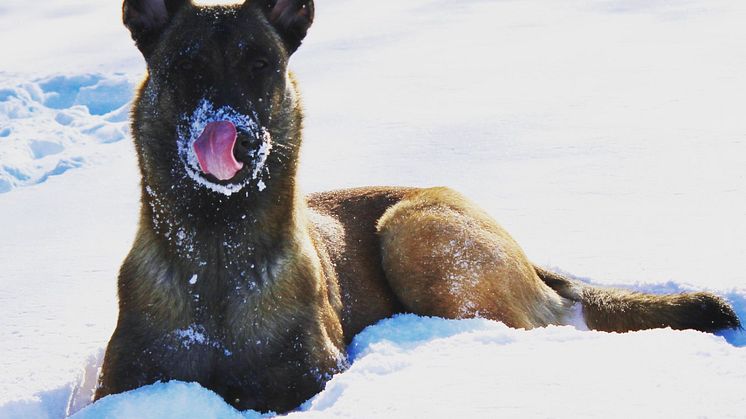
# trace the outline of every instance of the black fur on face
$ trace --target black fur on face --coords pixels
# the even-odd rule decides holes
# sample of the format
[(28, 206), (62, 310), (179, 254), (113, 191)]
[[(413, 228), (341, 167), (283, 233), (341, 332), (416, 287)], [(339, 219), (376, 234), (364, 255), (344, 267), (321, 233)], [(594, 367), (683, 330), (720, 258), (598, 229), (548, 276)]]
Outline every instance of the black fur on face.
[[(166, 211), (219, 220), (233, 220), (247, 210), (264, 204), (278, 206), (292, 199), (302, 119), (298, 95), (287, 67), (289, 57), (301, 42), (313, 19), (313, 4), (309, 1), (248, 1), (244, 5), (200, 7), (183, 0), (133, 0), (124, 2), (124, 20), (147, 62), (149, 73), (136, 99), (133, 112), (133, 131), (143, 177), (143, 198), (154, 213), (153, 218)], [(207, 124), (216, 121), (231, 121), (238, 133), (233, 155), (243, 167), (232, 179), (222, 181), (200, 170), (193, 144)], [(162, 214), (164, 219), (172, 219), (168, 214)]]
[[(175, 185), (184, 182), (197, 190), (205, 189), (227, 195), (242, 191), (246, 186), (258, 191), (267, 187), (271, 149), (274, 142), (283, 143), (282, 127), (273, 127), (274, 114), (292, 104), (294, 92), (288, 90), (287, 55), (280, 42), (266, 27), (268, 23), (254, 10), (246, 8), (204, 8), (188, 7), (175, 18), (174, 30), (166, 31), (148, 59), (150, 74), (138, 103), (139, 120), (149, 120), (156, 128), (160, 138), (151, 139), (147, 132), (144, 137), (154, 142), (141, 145), (152, 150), (141, 154), (153, 160), (146, 166), (159, 172), (159, 179), (171, 179)], [(221, 181), (200, 171), (192, 145), (209, 121), (229, 120), (236, 126), (238, 133), (234, 156), (244, 167), (235, 177), (227, 181)]]

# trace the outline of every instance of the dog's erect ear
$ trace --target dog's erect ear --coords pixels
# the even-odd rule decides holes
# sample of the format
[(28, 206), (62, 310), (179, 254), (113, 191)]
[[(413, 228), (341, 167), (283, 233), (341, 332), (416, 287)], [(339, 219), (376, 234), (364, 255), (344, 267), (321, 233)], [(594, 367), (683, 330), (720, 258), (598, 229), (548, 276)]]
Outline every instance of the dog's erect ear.
[(191, 0), (124, 0), (123, 7), (123, 20), (124, 24), (130, 31), (133, 39), (144, 56), (148, 56), (159, 37), (168, 25), (175, 14), (184, 6), (191, 3)]
[(315, 9), (313, 0), (263, 0), (259, 2), (262, 6), (265, 14), (270, 23), (274, 26), (286, 45), (288, 52), (291, 54), (296, 51), (305, 37), (309, 28), (313, 22)]

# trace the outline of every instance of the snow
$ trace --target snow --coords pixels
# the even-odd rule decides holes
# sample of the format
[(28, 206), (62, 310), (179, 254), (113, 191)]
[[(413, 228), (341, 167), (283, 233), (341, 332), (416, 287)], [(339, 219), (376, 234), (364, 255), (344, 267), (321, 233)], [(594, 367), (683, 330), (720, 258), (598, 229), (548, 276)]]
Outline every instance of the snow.
[[(737, 262), (746, 259), (746, 122), (742, 112), (746, 95), (746, 3), (731, 1), (544, 0), (447, 2), (436, 0), (366, 3), (361, 0), (317, 0), (317, 19), (305, 43), (291, 61), (303, 93), (307, 118), (299, 181), (305, 191), (374, 184), (446, 185), (462, 191), (499, 220), (536, 263), (579, 276), (585, 281), (658, 293), (710, 289), (732, 302), (741, 318), (746, 320), (746, 286)], [(82, 365), (95, 372), (98, 354), (113, 330), (116, 319), (116, 273), (134, 238), (139, 208), (139, 179), (127, 124), (130, 98), (144, 71), (143, 61), (120, 22), (120, 1), (50, 0), (36, 1), (4, 0), (0, 8), (0, 46), (6, 57), (0, 77), (0, 313), (0, 418), (61, 418)], [(401, 316), (364, 330), (349, 349), (353, 364), (292, 416), (385, 417), (549, 417), (739, 417), (746, 409), (742, 388), (746, 377), (746, 333), (726, 332), (720, 336), (663, 330), (616, 335), (557, 327), (521, 332), (487, 320), (448, 320)], [(254, 412), (237, 413), (210, 391), (189, 383), (162, 383), (103, 400), (79, 413), (79, 417), (256, 417)]]
[(174, 331), (174, 334), (180, 339), (183, 346), (188, 348), (195, 344), (204, 344), (207, 340), (202, 327), (198, 325), (191, 325), (189, 328), (181, 330)]
[[(118, 419), (138, 418), (145, 419), (174, 418), (186, 418), (223, 419), (238, 418), (245, 419), (263, 417), (259, 414), (249, 414), (243, 415), (224, 402), (220, 396), (193, 383), (174, 382), (166, 384), (158, 383), (125, 395), (116, 395), (106, 399), (73, 417), (85, 419), (105, 418)], [(144, 411), (143, 406), (149, 406)]]
[[(739, 417), (744, 399), (742, 389), (745, 372), (734, 367), (746, 361), (746, 351), (725, 344), (721, 338), (693, 331), (673, 333), (669, 330), (638, 332), (625, 335), (578, 331), (570, 327), (552, 327), (526, 332), (484, 319), (450, 320), (404, 315), (382, 321), (358, 335), (349, 350), (353, 363), (349, 370), (334, 377), (323, 392), (306, 403), (299, 412), (288, 414), (290, 418), (358, 417), (362, 418), (395, 417), (636, 417)], [(255, 418), (260, 414), (250, 411), (242, 414), (220, 401), (219, 396), (195, 384), (169, 382), (145, 387), (127, 394), (109, 397), (82, 412), (74, 418), (148, 418)]]
[(7, 192), (16, 187), (41, 183), (51, 176), (62, 174), (68, 170), (101, 161), (100, 154), (106, 153), (106, 148), (101, 146), (128, 138), (129, 130), (127, 121), (129, 105), (132, 96), (133, 84), (126, 76), (114, 74), (107, 76), (94, 74), (85, 74), (73, 76), (53, 76), (40, 79), (26, 80), (16, 77), (0, 78), (0, 86), (5, 86), (0, 91), (0, 124), (3, 128), (0, 134), (0, 193)]
[[(721, 339), (696, 332), (674, 333), (667, 331), (654, 331), (621, 335), (577, 331), (569, 327), (553, 327), (526, 332), (481, 319), (460, 321), (426, 318), (408, 315), (387, 320), (361, 333), (352, 345), (353, 365), (346, 373), (336, 376), (323, 392), (304, 406), (307, 411), (291, 415), (301, 417), (345, 416), (354, 411), (361, 417), (388, 417), (393, 411), (397, 417), (636, 417), (690, 417), (701, 416), (724, 417), (736, 413), (734, 406), (744, 402), (740, 386), (745, 374), (732, 368), (744, 359), (744, 351), (723, 344)], [(728, 365), (713, 363), (711, 357), (716, 357)], [(683, 370), (673, 366), (687, 365)]]

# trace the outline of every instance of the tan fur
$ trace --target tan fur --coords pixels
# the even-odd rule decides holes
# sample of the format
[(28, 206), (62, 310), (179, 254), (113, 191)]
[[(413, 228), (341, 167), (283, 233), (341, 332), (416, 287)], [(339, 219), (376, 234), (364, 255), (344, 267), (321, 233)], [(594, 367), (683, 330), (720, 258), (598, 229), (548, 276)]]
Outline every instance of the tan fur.
[(387, 211), (378, 222), (383, 256), (383, 265), (390, 284), (407, 309), (420, 314), (456, 318), (480, 316), (502, 321), (513, 327), (528, 328), (560, 323), (565, 315), (567, 303), (539, 279), (533, 267), (515, 241), (497, 223), (462, 196), (447, 188), (433, 188), (413, 193)]
[(740, 322), (726, 301), (709, 293), (670, 295), (653, 295), (621, 290), (593, 287), (533, 265), (513, 238), (487, 214), (463, 196), (447, 188), (416, 189), (398, 188), (360, 188), (315, 194), (308, 199), (317, 231), (326, 231), (316, 250), (329, 257), (334, 270), (330, 277), (339, 280), (343, 329), (346, 342), (366, 325), (400, 311), (450, 318), (482, 317), (500, 321), (514, 327), (525, 328), (570, 324), (575, 303), (581, 304), (584, 319), (590, 329), (619, 332), (662, 327), (711, 331), (740, 327)]

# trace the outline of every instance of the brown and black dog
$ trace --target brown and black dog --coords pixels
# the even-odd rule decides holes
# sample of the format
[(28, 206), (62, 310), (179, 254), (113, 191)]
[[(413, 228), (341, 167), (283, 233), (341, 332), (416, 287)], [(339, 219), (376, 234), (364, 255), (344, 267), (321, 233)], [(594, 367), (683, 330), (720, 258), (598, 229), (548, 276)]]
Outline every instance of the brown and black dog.
[(741, 326), (729, 304), (709, 293), (657, 296), (591, 287), (535, 267), (506, 232), (485, 213), (452, 190), (379, 187), (337, 191), (304, 196), (298, 190), (295, 180), (302, 135), (302, 112), (295, 81), (287, 69), (289, 57), (300, 45), (314, 18), (313, 0), (249, 0), (242, 5), (199, 7), (186, 0), (124, 0), (123, 20), (147, 62), (148, 74), (135, 100), (132, 127), (142, 178), (142, 202), (139, 232), (119, 275), (119, 321), (107, 349), (96, 399), (161, 380), (181, 380), (199, 383), (216, 392), (237, 408), (282, 412), (293, 409), (322, 389), (327, 380), (346, 366), (345, 347), (366, 326), (400, 312), (451, 318), (486, 317), (520, 329), (568, 323), (577, 304), (591, 330), (624, 331), (662, 327), (710, 331)]

